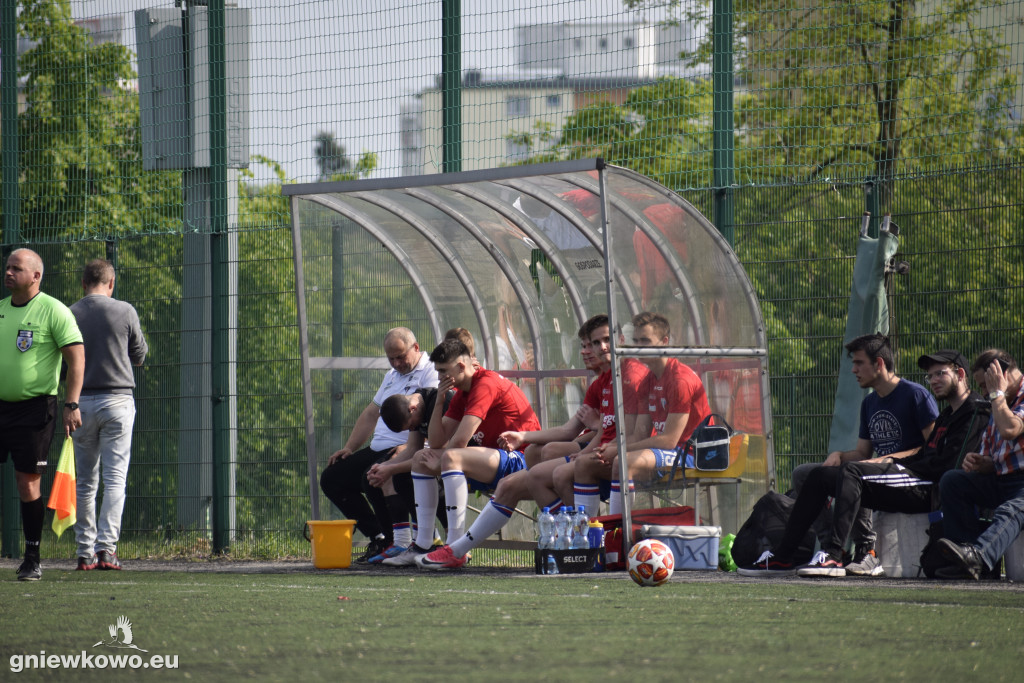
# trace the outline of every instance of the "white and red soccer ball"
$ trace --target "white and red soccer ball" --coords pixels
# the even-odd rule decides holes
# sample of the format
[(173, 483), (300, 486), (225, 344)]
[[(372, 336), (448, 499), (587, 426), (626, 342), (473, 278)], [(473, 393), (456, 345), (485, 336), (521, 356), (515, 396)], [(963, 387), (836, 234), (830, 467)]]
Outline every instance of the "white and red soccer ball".
[(652, 538), (637, 542), (631, 549), (627, 558), (627, 567), (630, 577), (639, 585), (643, 587), (650, 587), (659, 586), (667, 582), (673, 574), (675, 561), (671, 549), (662, 541)]

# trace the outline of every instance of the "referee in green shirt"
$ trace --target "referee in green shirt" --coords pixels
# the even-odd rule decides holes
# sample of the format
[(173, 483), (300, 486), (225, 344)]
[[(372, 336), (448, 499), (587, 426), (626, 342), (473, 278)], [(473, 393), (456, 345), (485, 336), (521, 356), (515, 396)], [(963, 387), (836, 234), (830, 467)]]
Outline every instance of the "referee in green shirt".
[[(13, 462), (21, 505), (22, 523), (26, 546), (23, 562), (16, 573), (19, 580), (39, 580), (42, 575), (40, 564), (40, 545), (44, 516), (40, 482), (58, 419), (62, 424), (66, 436), (82, 424), (78, 405), (83, 379), (85, 355), (82, 336), (72, 313), (62, 302), (40, 291), (43, 268), (42, 258), (30, 249), (17, 249), (7, 258), (4, 283), (11, 296), (0, 300), (0, 406), (0, 464), (5, 463), (9, 454)], [(62, 358), (68, 366), (65, 403), (59, 407), (57, 397)]]

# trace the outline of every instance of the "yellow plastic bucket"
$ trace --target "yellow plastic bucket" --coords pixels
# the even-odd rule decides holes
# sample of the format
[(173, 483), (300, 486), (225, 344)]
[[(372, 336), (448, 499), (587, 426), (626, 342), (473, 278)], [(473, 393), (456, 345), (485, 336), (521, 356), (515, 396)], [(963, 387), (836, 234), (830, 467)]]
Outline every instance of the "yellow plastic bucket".
[(312, 561), (315, 568), (322, 569), (348, 568), (351, 564), (352, 548), (352, 535), (355, 524), (354, 520), (311, 521), (306, 522), (304, 533), (306, 539), (310, 541), (312, 546)]

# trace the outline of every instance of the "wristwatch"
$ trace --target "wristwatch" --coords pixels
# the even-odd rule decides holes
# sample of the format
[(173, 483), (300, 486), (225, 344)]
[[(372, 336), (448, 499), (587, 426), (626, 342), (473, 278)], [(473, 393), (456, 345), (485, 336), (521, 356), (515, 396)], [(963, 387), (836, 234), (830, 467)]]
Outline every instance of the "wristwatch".
[(79, 404), (76, 402), (68, 402), (64, 403), (64, 405), (65, 409), (66, 408), (74, 411), (79, 409)]
[(997, 390), (989, 393), (987, 397), (990, 401), (994, 401), (997, 397), (1004, 397), (1005, 395), (1004, 391)]

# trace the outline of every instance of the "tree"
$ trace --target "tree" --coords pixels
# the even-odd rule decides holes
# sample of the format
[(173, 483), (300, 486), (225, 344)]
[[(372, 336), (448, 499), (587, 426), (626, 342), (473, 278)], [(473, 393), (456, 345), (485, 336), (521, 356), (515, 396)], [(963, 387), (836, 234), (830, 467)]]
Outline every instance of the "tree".
[[(1020, 155), (1020, 129), (1010, 118), (1017, 77), (1007, 66), (1008, 51), (999, 29), (981, 25), (983, 15), (998, 4), (993, 0), (940, 0), (936, 7), (911, 0), (842, 1), (811, 6), (794, 6), (786, 0), (736, 0), (733, 42), (737, 75), (747, 93), (738, 97), (736, 170), (742, 184), (789, 184), (831, 179), (859, 181), (873, 175), (879, 184), (882, 211), (891, 209), (894, 179), (946, 166), (982, 165)], [(670, 0), (675, 19), (710, 25), (710, 0), (684, 5), (678, 0)], [(711, 63), (712, 36), (709, 29), (695, 51), (683, 57), (693, 63)], [(635, 8), (650, 4), (647, 0), (625, 0), (626, 5)]]
[(334, 134), (326, 131), (319, 131), (314, 138), (315, 144), (314, 153), (319, 171), (319, 178), (323, 180), (330, 179), (336, 174), (349, 172), (350, 168), (350, 162), (347, 156), (345, 147), (336, 140)]
[(128, 49), (116, 43), (95, 44), (87, 31), (73, 23), (68, 0), (26, 0), (18, 17), (19, 33), (37, 43), (19, 59), (19, 75), (24, 79), (25, 111), (19, 115), (22, 232), (27, 239), (46, 240), (88, 237), (95, 238), (146, 231), (166, 232), (181, 228), (180, 173), (146, 173), (142, 172), (138, 98), (130, 86), (135, 78)]

